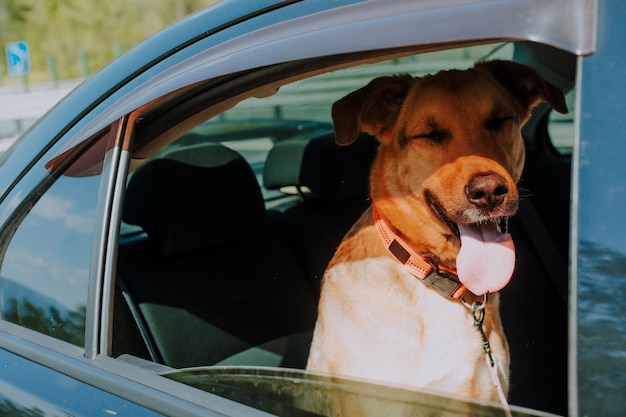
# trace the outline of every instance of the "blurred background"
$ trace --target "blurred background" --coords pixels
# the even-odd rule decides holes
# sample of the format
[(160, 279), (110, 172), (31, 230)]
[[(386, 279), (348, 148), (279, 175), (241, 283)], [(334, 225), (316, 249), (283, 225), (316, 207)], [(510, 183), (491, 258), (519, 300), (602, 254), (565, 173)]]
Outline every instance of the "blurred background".
[[(7, 43), (18, 41), (28, 42), (31, 58), (31, 70), (28, 76), (28, 81), (34, 83), (39, 82), (80, 78), (88, 75), (145, 38), (187, 15), (214, 3), (219, 0), (16, 0), (0, 0), (0, 44), (4, 50)], [(22, 80), (8, 76), (6, 53), (1, 53), (0, 60), (2, 85), (21, 84)]]
[(91, 74), (144, 39), (188, 15), (220, 1), (217, 0), (0, 0), (0, 153), (5, 149), (22, 133), (72, 89)]

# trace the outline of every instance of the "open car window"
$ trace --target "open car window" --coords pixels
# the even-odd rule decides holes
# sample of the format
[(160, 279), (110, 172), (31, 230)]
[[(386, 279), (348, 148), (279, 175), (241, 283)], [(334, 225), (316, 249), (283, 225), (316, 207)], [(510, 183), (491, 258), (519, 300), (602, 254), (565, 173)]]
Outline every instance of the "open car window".
[[(324, 269), (342, 238), (369, 204), (368, 173), (378, 142), (369, 136), (343, 148), (335, 144), (330, 108), (335, 101), (379, 76), (403, 73), (419, 76), (447, 69), (464, 69), (483, 59), (512, 59), (515, 44), (507, 43), (467, 47), (390, 59), (328, 72), (318, 69), (315, 75), (241, 101), (224, 112), (205, 111), (197, 104), (186, 124), (177, 108), (161, 112), (136, 130), (137, 141), (125, 193), (116, 275), (111, 355), (127, 361), (131, 357), (168, 367), (167, 377), (259, 408), (278, 389), (282, 398), (266, 411), (300, 410), (301, 415), (316, 415), (324, 413), (299, 403), (302, 385), (322, 394), (333, 387), (332, 380), (304, 374)], [(567, 273), (555, 283), (541, 271), (520, 271), (544, 282), (556, 302), (543, 293), (538, 299), (526, 284), (503, 294), (503, 320), (514, 341), (517, 368), (513, 370), (511, 404), (559, 413), (567, 403), (567, 302), (560, 293), (567, 287)], [(511, 228), (522, 239), (529, 239), (533, 226), (526, 218), (512, 220)], [(351, 381), (341, 389), (358, 391), (358, 396), (370, 396), (377, 388)], [(566, 149), (572, 139), (567, 129), (553, 135), (559, 149)], [(425, 403), (414, 401), (410, 406), (423, 411), (440, 400), (425, 394)], [(550, 245), (567, 245), (567, 232), (548, 230), (548, 235), (559, 234)], [(521, 259), (542, 265), (534, 252), (528, 251)], [(544, 328), (535, 328), (546, 312), (553, 320)], [(405, 398), (406, 393), (389, 388), (389, 398)], [(499, 407), (476, 415), (498, 415)], [(514, 303), (521, 290), (524, 304)], [(542, 374), (544, 383), (536, 383), (537, 374)], [(515, 415), (533, 412), (518, 408)], [(264, 387), (254, 395), (251, 386)], [(553, 349), (544, 356), (547, 342)], [(546, 401), (545, 389), (554, 394)], [(536, 306), (548, 302), (547, 310)]]

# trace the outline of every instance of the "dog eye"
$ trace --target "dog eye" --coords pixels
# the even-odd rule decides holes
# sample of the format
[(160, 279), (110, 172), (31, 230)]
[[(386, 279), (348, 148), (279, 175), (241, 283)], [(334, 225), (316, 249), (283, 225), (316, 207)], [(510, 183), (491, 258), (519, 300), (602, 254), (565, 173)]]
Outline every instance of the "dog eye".
[(436, 129), (427, 133), (416, 135), (411, 138), (414, 139), (424, 139), (430, 142), (435, 143), (441, 143), (451, 138), (451, 132), (446, 129)]
[(486, 121), (484, 124), (485, 128), (490, 131), (496, 131), (500, 130), (507, 121), (514, 120), (514, 116), (494, 116)]

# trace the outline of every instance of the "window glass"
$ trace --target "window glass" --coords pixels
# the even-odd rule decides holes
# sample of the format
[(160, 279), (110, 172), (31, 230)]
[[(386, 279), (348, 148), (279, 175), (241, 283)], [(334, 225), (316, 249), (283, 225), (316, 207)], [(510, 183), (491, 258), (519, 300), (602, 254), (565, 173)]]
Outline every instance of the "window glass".
[[(85, 317), (88, 285), (97, 201), (100, 182), (99, 165), (103, 158), (102, 147), (92, 146), (67, 168), (43, 193), (36, 201), (25, 201), (21, 207), (32, 207), (23, 217), (11, 238), (3, 258), (0, 273), (0, 312), (3, 319), (81, 347), (84, 343)], [(65, 154), (47, 163), (46, 168), (56, 172), (60, 163), (65, 163)]]
[(548, 127), (548, 133), (553, 146), (563, 155), (570, 155), (572, 152), (574, 141), (574, 110), (576, 96), (575, 89), (572, 89), (565, 94), (567, 106), (570, 111), (566, 114), (562, 114), (554, 110), (550, 111)]

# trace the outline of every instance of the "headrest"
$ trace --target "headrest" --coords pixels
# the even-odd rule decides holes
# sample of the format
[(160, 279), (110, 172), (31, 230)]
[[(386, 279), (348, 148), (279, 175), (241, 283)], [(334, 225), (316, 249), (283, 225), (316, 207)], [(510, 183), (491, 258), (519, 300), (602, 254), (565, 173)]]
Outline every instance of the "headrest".
[(253, 171), (245, 160), (236, 152), (219, 144), (212, 143), (175, 149), (168, 153), (147, 162), (134, 172), (128, 184), (123, 219), (127, 223), (141, 226), (157, 249), (166, 255), (204, 249), (236, 240), (251, 232), (265, 220), (265, 209), (262, 194)]
[(378, 143), (374, 137), (363, 133), (355, 142), (347, 146), (336, 145), (334, 134), (331, 133), (312, 138), (293, 138), (278, 142), (269, 153), (264, 167), (263, 178), (264, 186), (269, 189), (276, 189), (288, 186), (307, 187), (319, 198), (336, 201), (354, 197), (365, 197), (369, 195), (369, 174), (371, 166), (375, 157)]

